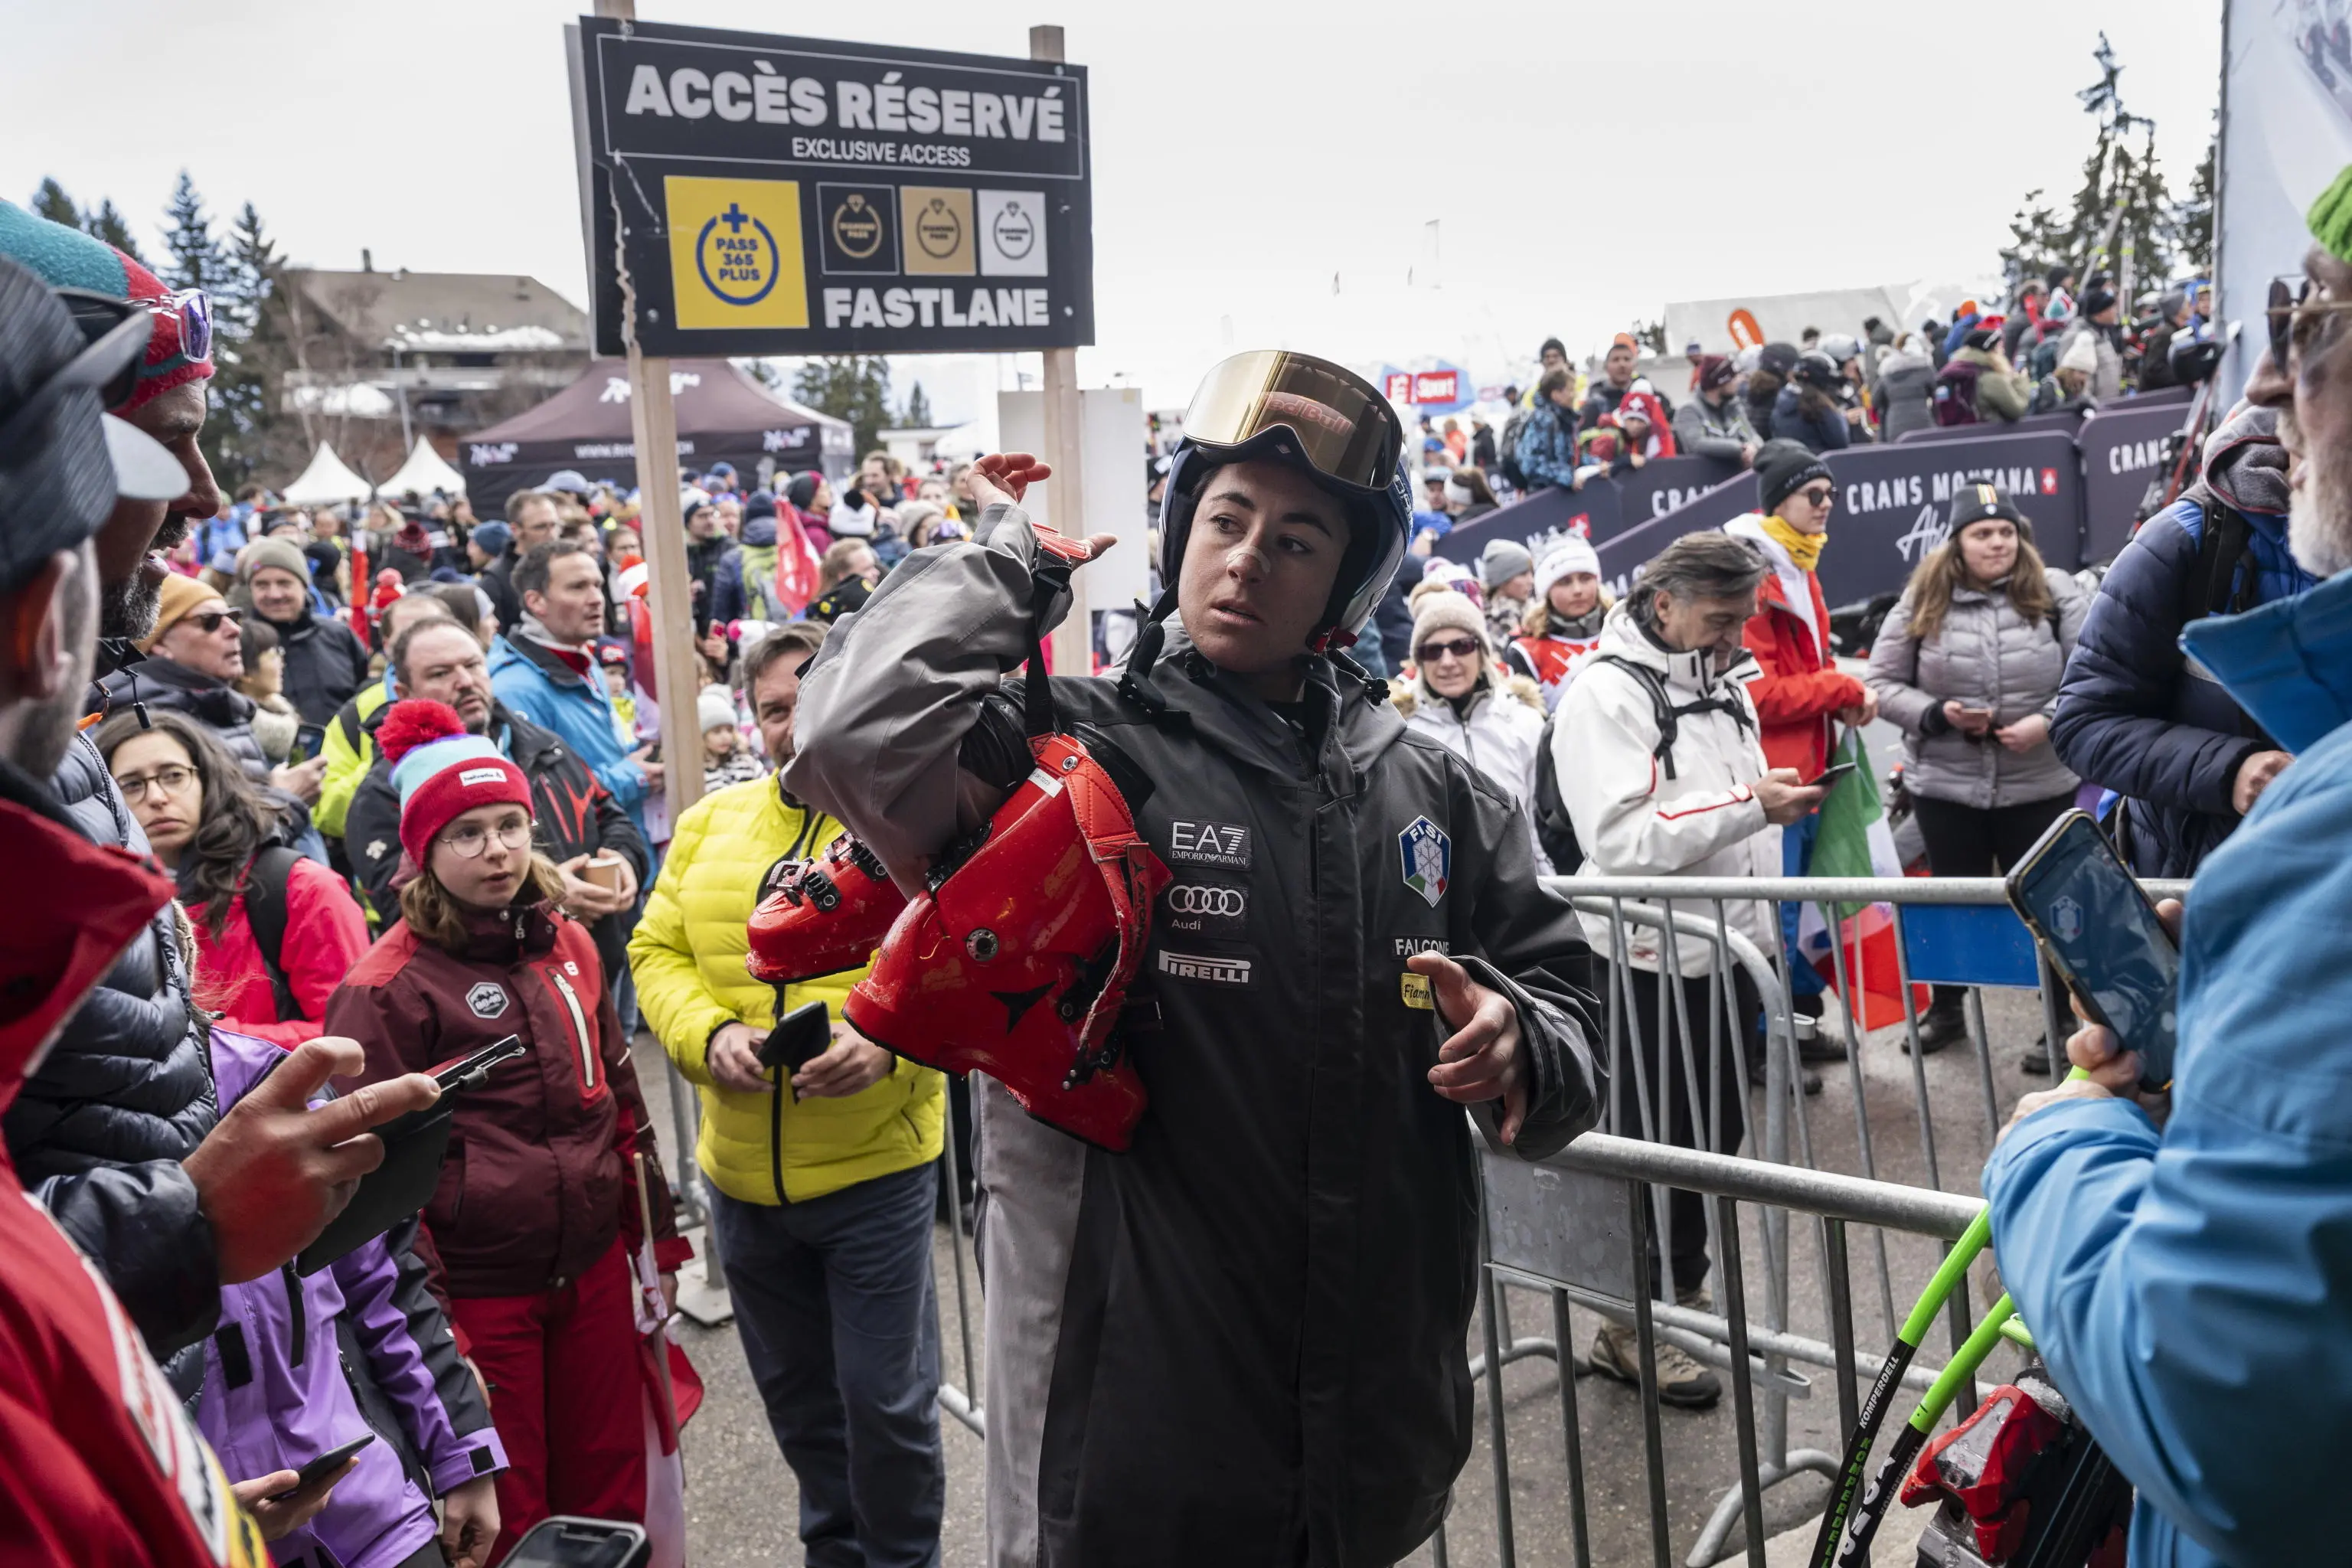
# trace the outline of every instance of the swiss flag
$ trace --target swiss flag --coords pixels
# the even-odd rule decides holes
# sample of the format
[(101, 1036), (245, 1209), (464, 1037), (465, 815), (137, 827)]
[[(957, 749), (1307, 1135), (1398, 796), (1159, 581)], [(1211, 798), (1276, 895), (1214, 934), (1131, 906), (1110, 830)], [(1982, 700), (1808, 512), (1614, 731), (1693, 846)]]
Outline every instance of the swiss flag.
[(2045, 467), (2041, 471), (2040, 482), (2042, 493), (2045, 495), (2054, 495), (2058, 489), (2058, 471), (2053, 467)]
[(778, 548), (774, 598), (797, 616), (816, 595), (821, 561), (820, 554), (806, 533), (799, 509), (785, 501), (778, 507)]

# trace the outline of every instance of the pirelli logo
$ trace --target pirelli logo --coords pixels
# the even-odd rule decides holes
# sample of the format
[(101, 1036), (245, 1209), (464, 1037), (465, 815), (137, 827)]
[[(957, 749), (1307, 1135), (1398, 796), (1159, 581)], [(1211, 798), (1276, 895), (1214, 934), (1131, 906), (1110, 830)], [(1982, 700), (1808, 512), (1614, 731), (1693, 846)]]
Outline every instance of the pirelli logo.
[(1237, 987), (1249, 987), (1252, 984), (1253, 961), (1248, 959), (1186, 954), (1162, 949), (1159, 955), (1158, 969), (1173, 978), (1201, 983)]

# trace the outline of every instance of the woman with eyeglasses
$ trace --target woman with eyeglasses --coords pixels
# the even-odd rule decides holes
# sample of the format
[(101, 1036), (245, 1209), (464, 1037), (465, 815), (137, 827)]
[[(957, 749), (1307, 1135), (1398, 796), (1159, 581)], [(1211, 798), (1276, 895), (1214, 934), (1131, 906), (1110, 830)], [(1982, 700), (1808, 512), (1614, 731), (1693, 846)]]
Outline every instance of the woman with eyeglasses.
[(320, 1034), (328, 999), (369, 946), (366, 921), (347, 888), (329, 868), (294, 848), (300, 828), (289, 811), (256, 787), (215, 738), (177, 711), (151, 710), (145, 720), (128, 710), (113, 714), (93, 739), (158, 860), (173, 874), (194, 928), (197, 952), (194, 998), (237, 1030), (290, 1048)]
[[(523, 773), (443, 703), (412, 700), (394, 704), (375, 732), (401, 800), (401, 920), (387, 930), (328, 1005), (328, 1028), (363, 1045), (366, 1083), (438, 1068), (514, 1036), (529, 1054), (489, 1070), (481, 1087), (461, 1094), (440, 1183), (423, 1213), (438, 1280), (490, 1392), (491, 1413), (511, 1466), (498, 1479), (501, 1531), (492, 1562), (550, 1512), (642, 1521), (647, 1487), (646, 1389), (641, 1381), (638, 1314), (674, 1300), (674, 1270), (691, 1252), (677, 1232), (649, 1121), (593, 938), (562, 911), (562, 874), (532, 848), (533, 797)], [(648, 1218), (658, 1281), (635, 1273)]]
[[(1755, 465), (1761, 510), (1732, 520), (1722, 530), (1759, 554), (1769, 567), (1758, 593), (1758, 610), (1746, 625), (1743, 640), (1763, 672), (1748, 685), (1770, 767), (1794, 769), (1800, 782), (1821, 777), (1840, 743), (1840, 725), (1859, 729), (1877, 716), (1877, 699), (1861, 679), (1838, 668), (1831, 648), (1829, 614), (1815, 570), (1825, 549), (1838, 487), (1822, 458), (1798, 442), (1775, 438), (1759, 450)], [(1780, 906), (1794, 1006), (1804, 1016), (1821, 1017), (1826, 982), (1797, 949), (1798, 903)], [(1783, 830), (1781, 841), (1784, 875), (1806, 875), (1821, 821), (1817, 814), (1806, 814)], [(1806, 1060), (1844, 1060), (1825, 1038), (1800, 1042)]]
[(1496, 659), (1482, 608), (1460, 593), (1445, 590), (1425, 595), (1417, 605), (1412, 637), (1413, 667), (1407, 676), (1389, 681), (1391, 699), (1410, 731), (1425, 734), (1456, 753), (1511, 797), (1527, 823), (1539, 873), (1551, 869), (1537, 838), (1530, 802), (1534, 799), (1535, 765), (1545, 724), (1540, 692), (1533, 680), (1507, 672)]

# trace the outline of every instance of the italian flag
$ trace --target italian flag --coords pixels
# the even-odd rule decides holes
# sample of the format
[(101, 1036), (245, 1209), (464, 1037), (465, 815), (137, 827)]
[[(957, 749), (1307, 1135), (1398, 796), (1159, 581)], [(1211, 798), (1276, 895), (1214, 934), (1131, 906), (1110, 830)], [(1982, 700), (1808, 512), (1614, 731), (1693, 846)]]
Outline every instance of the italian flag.
[[(1810, 867), (1811, 876), (1829, 878), (1899, 878), (1903, 872), (1869, 758), (1858, 731), (1847, 729), (1831, 763), (1854, 763), (1854, 770), (1837, 780), (1818, 809), (1820, 824)], [(1839, 905), (1836, 910), (1847, 983), (1855, 994), (1843, 998), (1864, 1030), (1901, 1024), (1904, 1016), (1892, 910), (1886, 903)], [(1799, 948), (1832, 989), (1838, 989), (1837, 973), (1822, 905), (1808, 902), (1800, 916)], [(1930, 1005), (1930, 987), (1915, 984), (1915, 1009), (1923, 1014)]]

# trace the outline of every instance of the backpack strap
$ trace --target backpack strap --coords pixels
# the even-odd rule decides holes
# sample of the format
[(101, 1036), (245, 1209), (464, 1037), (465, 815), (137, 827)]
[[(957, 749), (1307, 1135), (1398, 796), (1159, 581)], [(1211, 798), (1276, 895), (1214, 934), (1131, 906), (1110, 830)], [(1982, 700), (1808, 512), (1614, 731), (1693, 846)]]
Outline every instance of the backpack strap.
[(282, 952), (289, 919), (288, 885), (294, 864), (303, 858), (297, 850), (282, 846), (273, 846), (257, 852), (248, 868), (243, 892), (246, 913), (271, 984), (279, 1022), (294, 1021), (303, 1016), (283, 969)]
[(1648, 666), (1615, 655), (1598, 655), (1595, 661), (1613, 665), (1629, 673), (1650, 696), (1659, 737), (1653, 752), (1666, 778), (1675, 780), (1678, 776), (1672, 752), (1682, 716), (1716, 712), (1727, 714), (1744, 731), (1754, 728), (1747, 708), (1737, 697), (1704, 697), (1680, 706), (1672, 702), (1663, 677)]

